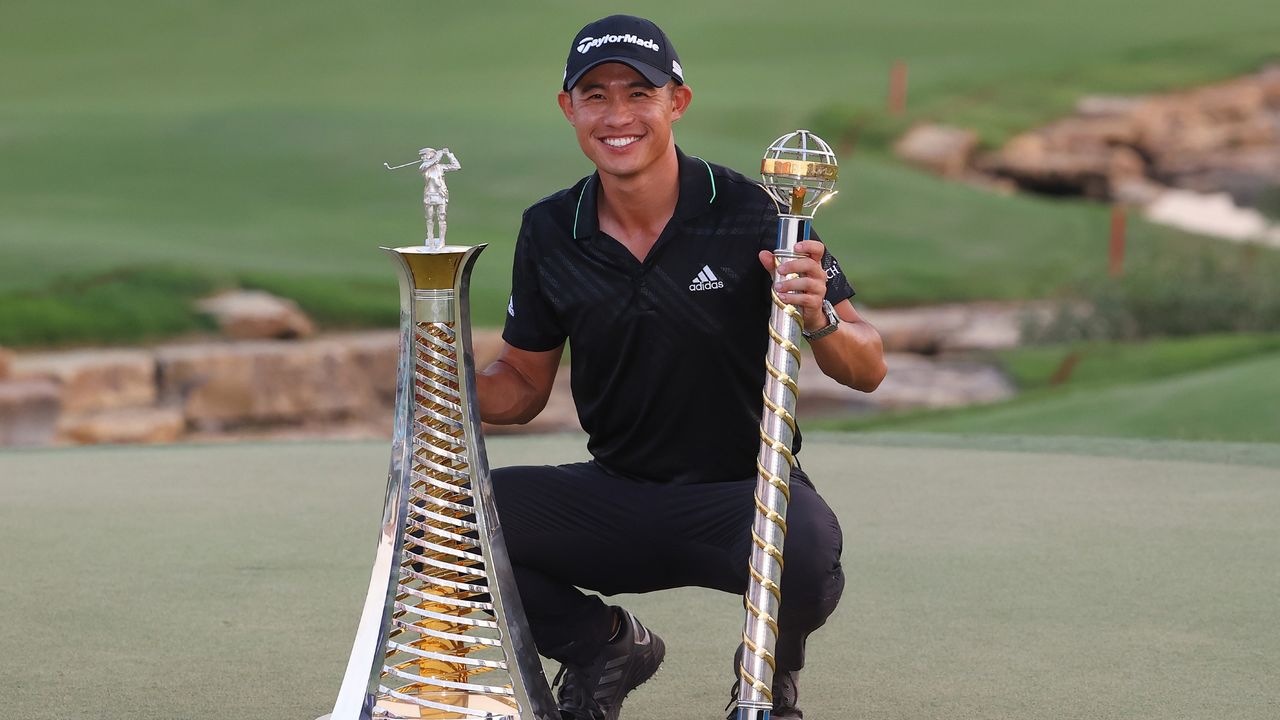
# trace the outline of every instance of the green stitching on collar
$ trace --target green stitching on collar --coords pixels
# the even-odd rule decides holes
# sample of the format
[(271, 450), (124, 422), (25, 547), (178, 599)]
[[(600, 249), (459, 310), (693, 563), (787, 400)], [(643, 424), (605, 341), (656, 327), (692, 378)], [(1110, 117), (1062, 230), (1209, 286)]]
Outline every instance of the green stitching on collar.
[(704, 163), (707, 168), (711, 186), (711, 196), (707, 204), (712, 204), (716, 197), (716, 186), (713, 172), (710, 167), (709, 163), (700, 157), (696, 156), (691, 156)]
[(584, 182), (584, 187), (580, 193), (575, 210), (575, 215), (573, 227), (573, 237), (577, 238), (577, 227), (581, 203), (587, 186), (590, 182), (589, 178), (586, 184)]

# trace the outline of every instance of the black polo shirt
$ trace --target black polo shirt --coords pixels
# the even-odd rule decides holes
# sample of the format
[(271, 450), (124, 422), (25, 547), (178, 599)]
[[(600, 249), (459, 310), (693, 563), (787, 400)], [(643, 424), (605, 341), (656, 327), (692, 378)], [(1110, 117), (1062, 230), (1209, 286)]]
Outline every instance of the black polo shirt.
[[(758, 252), (776, 247), (777, 207), (756, 182), (731, 170), (678, 151), (680, 192), (674, 215), (643, 262), (598, 227), (597, 202), (601, 184), (596, 173), (526, 210), (515, 250), (511, 299), (503, 337), (509, 345), (529, 351), (550, 351), (568, 339), (571, 351), (571, 387), (581, 424), (590, 436), (588, 448), (598, 463), (614, 473), (651, 481), (685, 483), (743, 479), (754, 475), (770, 308), (770, 276), (759, 263)], [(830, 252), (822, 260), (828, 276), (828, 298), (834, 305), (855, 293)]]

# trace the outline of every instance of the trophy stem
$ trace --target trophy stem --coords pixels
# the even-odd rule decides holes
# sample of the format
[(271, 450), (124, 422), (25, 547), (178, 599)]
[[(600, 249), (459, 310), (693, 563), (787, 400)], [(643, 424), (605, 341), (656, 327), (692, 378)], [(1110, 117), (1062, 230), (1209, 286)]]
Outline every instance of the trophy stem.
[[(738, 700), (738, 720), (768, 720), (772, 705), (772, 682), (776, 667), (774, 655), (779, 630), (777, 620), (780, 605), (787, 509), (790, 498), (789, 478), (796, 461), (790, 450), (796, 430), (795, 412), (801, 358), (798, 343), (801, 333), (801, 317), (798, 309), (785, 303), (775, 290), (771, 290), (773, 304), (768, 331), (770, 339), (766, 360), (766, 370), (760, 431), (761, 442), (757, 459), (757, 480), (749, 571), (750, 578), (745, 598), (747, 613), (743, 631)], [(778, 220), (778, 247), (774, 253), (779, 262), (802, 256), (793, 250), (795, 244), (809, 236), (809, 222), (806, 218), (784, 215)], [(774, 282), (785, 279), (775, 271)]]
[(444, 718), (465, 717), (498, 720), (550, 720), (559, 716), (527, 627), (495, 508), (475, 395), (468, 296), (471, 269), (483, 246), (384, 249), (396, 259), (401, 274), (401, 336), (391, 460), (381, 530), (366, 599), (344, 679), (332, 713), (331, 720), (369, 720), (375, 717)]

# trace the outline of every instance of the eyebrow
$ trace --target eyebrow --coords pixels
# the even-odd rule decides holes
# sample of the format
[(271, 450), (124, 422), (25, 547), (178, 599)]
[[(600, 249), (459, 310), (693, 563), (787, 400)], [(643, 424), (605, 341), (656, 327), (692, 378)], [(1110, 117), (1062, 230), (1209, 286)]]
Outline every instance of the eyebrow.
[[(574, 88), (584, 93), (594, 90), (600, 90), (605, 89), (605, 84), (596, 82)], [(629, 89), (634, 88), (655, 89), (655, 86), (643, 80), (637, 80), (630, 83), (626, 86)]]

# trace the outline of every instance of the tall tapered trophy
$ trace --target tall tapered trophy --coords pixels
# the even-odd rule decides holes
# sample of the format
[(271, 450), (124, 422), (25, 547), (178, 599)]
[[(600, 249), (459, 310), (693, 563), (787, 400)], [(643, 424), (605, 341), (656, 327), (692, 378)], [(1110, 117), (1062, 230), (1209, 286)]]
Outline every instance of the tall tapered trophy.
[[(787, 510), (790, 497), (789, 478), (796, 461), (791, 451), (796, 430), (795, 412), (801, 356), (798, 345), (802, 329), (801, 313), (773, 291), (760, 432), (761, 441), (757, 461), (757, 480), (748, 585), (745, 601), (747, 611), (740, 652), (737, 720), (769, 720), (773, 704), (772, 683), (776, 669), (774, 652), (777, 640)], [(837, 161), (828, 144), (804, 129), (778, 138), (769, 147), (762, 162), (762, 183), (779, 207), (777, 243), (774, 254), (779, 263), (803, 256), (793, 249), (797, 242), (808, 238), (815, 209), (836, 194)], [(784, 279), (775, 272), (774, 283)]]
[(406, 718), (441, 720), (558, 720), (559, 715), (541, 667), (516, 588), (495, 507), (476, 401), (468, 295), (472, 266), (485, 245), (467, 247), (443, 244), (447, 195), (442, 173), (461, 167), (451, 151), (424, 148), (418, 160), (391, 169), (417, 164), (425, 179), (426, 244), (384, 249), (398, 266), (400, 283), (400, 344), (392, 448), (385, 503), (370, 582), (347, 667), (332, 713), (324, 718), (347, 720)]

